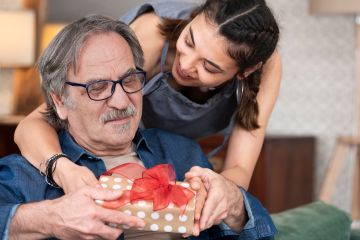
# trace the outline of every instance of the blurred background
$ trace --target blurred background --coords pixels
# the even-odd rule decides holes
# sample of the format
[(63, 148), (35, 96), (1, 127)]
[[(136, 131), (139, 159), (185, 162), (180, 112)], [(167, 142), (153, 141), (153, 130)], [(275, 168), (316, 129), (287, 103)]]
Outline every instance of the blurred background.
[[(353, 175), (360, 167), (354, 163), (359, 161), (357, 148), (359, 143), (335, 141), (342, 136), (349, 136), (356, 141), (360, 125), (359, 112), (359, 100), (360, 80), (358, 72), (360, 68), (357, 52), (360, 45), (360, 18), (356, 17), (360, 10), (360, 2), (351, 0), (267, 0), (281, 26), (281, 35), (279, 49), (283, 62), (283, 76), (280, 94), (269, 124), (263, 151), (254, 175), (253, 191), (266, 203), (272, 213), (299, 205), (319, 198), (325, 178), (330, 171), (330, 182), (333, 188), (328, 197), (329, 202), (351, 213), (354, 208), (353, 199), (359, 202), (359, 185), (353, 184)], [(90, 13), (101, 13), (117, 18), (132, 6), (145, 1), (91, 0), (47, 0), (32, 1), (16, 0), (0, 0), (1, 13), (12, 11), (29, 11), (34, 13), (34, 32), (25, 37), (17, 37), (24, 41), (33, 41), (32, 49), (24, 51), (24, 58), (30, 57), (30, 62), (21, 60), (15, 63), (0, 61), (0, 105), (1, 123), (0, 132), (7, 140), (3, 140), (1, 154), (17, 150), (9, 143), (13, 129), (21, 118), (42, 102), (37, 73), (32, 67), (37, 57), (48, 41), (63, 25)], [(337, 164), (331, 164), (334, 150), (342, 145), (341, 153), (335, 157)], [(13, 23), (9, 20), (2, 23), (11, 27)], [(224, 156), (220, 154), (215, 162)], [(328, 166), (335, 166), (332, 170)]]

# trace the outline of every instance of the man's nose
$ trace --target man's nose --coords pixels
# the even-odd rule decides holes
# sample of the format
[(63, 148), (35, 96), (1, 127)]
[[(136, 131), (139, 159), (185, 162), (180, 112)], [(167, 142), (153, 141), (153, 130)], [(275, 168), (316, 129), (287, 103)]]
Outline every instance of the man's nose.
[(112, 107), (119, 109), (123, 109), (129, 106), (130, 100), (127, 93), (125, 92), (119, 82), (114, 86), (115, 88), (113, 95), (109, 98), (108, 103), (109, 106)]

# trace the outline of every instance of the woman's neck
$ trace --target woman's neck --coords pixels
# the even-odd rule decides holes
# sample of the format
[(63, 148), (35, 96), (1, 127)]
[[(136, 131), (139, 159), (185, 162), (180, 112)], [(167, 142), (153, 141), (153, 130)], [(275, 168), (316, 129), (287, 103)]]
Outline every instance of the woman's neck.
[(173, 89), (177, 91), (190, 100), (199, 104), (203, 104), (217, 93), (218, 93), (221, 88), (222, 87), (217, 88), (213, 90), (209, 90), (205, 88), (195, 87), (185, 86), (179, 85), (173, 77), (169, 78), (168, 83)]

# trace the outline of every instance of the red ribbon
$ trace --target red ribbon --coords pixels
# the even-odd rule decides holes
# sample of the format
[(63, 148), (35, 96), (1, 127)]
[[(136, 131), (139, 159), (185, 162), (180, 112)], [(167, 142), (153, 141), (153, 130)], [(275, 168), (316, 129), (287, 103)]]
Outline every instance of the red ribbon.
[(135, 163), (126, 163), (109, 170), (102, 175), (110, 175), (115, 173), (133, 181), (133, 185), (130, 191), (126, 190), (120, 198), (116, 200), (104, 202), (103, 207), (115, 209), (122, 206), (130, 202), (132, 203), (141, 200), (151, 200), (153, 203), (153, 210), (156, 211), (166, 208), (170, 202), (179, 207), (182, 213), (184, 212), (187, 204), (194, 196), (194, 194), (191, 190), (176, 184), (176, 174), (171, 164), (161, 164), (149, 169), (147, 169)]

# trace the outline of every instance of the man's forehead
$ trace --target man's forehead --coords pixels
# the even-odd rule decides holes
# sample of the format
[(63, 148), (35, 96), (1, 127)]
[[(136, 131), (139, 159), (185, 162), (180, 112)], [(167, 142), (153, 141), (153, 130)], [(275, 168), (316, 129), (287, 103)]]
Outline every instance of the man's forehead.
[(73, 65), (69, 69), (74, 76), (81, 75), (85, 73), (92, 75), (103, 75), (104, 73), (121, 75), (121, 74), (126, 72), (130, 69), (135, 67), (135, 62), (130, 47), (124, 38), (117, 33), (113, 32), (107, 32), (92, 35), (85, 41), (78, 53)]

